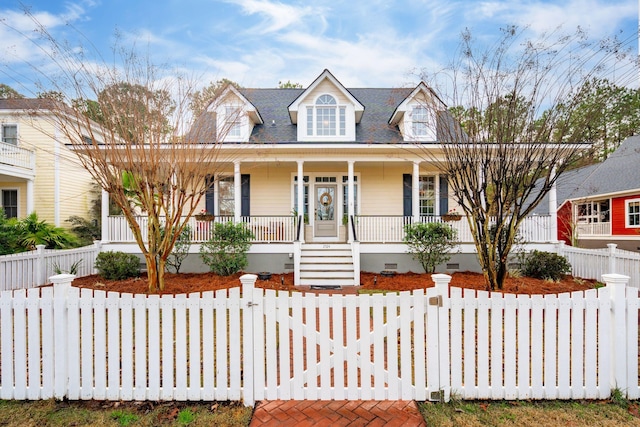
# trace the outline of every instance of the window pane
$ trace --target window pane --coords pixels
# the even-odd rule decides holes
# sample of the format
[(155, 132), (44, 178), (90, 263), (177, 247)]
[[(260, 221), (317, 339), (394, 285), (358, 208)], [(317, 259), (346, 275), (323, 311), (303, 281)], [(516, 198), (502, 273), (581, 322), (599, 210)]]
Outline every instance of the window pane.
[(427, 111), (426, 107), (418, 106), (420, 107), (414, 107), (412, 113), (412, 120), (413, 136), (426, 136), (428, 132), (427, 121)]
[(435, 176), (419, 176), (419, 196), (420, 216), (431, 216), (435, 214)]
[(229, 126), (227, 137), (240, 137), (241, 135), (240, 110), (236, 108), (228, 106), (230, 107), (226, 107), (226, 116), (228, 121), (227, 126)]
[[(343, 213), (344, 215), (348, 215), (348, 185), (344, 185), (343, 188)], [(357, 185), (354, 181), (354, 214), (358, 215), (358, 192)]]
[(640, 226), (640, 201), (628, 202), (628, 224), (631, 226)]
[(313, 133), (313, 107), (308, 107), (307, 110), (307, 135), (312, 137)]
[(17, 145), (17, 125), (3, 125), (2, 128), (2, 141), (9, 144), (16, 145)]
[(317, 129), (317, 136), (331, 136), (336, 135), (336, 115), (335, 108), (325, 107), (319, 107), (316, 109), (317, 119), (316, 123)]
[(339, 110), (340, 116), (340, 135), (342, 136), (346, 135), (346, 121), (345, 117), (346, 111), (345, 107), (340, 107), (340, 112)]
[(18, 214), (18, 197), (17, 190), (2, 190), (2, 205), (6, 218), (17, 218)]
[(316, 102), (317, 105), (336, 105), (336, 100), (331, 96), (326, 94), (319, 97)]
[(233, 177), (224, 177), (219, 180), (219, 215), (224, 216), (230, 216), (234, 215), (234, 186)]

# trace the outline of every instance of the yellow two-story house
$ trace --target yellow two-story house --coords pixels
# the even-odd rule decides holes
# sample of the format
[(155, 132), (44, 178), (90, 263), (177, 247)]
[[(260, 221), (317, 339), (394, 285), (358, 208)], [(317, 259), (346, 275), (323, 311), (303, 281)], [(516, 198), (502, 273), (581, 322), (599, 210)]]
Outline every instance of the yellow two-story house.
[(77, 156), (69, 147), (69, 142), (56, 126), (56, 121), (52, 117), (52, 99), (0, 99), (0, 202), (6, 218), (23, 218), (33, 212), (37, 213), (39, 219), (61, 227), (69, 227), (67, 220), (72, 214), (88, 218), (92, 197), (92, 178), (79, 162)]

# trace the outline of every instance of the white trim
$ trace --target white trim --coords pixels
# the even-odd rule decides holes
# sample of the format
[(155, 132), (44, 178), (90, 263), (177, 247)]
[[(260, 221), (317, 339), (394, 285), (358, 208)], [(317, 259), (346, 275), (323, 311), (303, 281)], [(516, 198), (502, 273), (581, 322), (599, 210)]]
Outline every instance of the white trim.
[(7, 191), (16, 191), (17, 203), (17, 211), (16, 218), (20, 218), (23, 216), (21, 210), (20, 203), (21, 197), (21, 193), (20, 188), (16, 187), (2, 187), (4, 188), (0, 188), (0, 206), (4, 211), (4, 207), (2, 197), (2, 192)]
[[(640, 208), (640, 198), (634, 198), (636, 199), (631, 199), (625, 200), (625, 208), (624, 212), (625, 218), (625, 228), (633, 229), (637, 229), (640, 228), (640, 224), (636, 225), (630, 225), (629, 220), (629, 205), (632, 203), (638, 203), (638, 204)], [(640, 213), (637, 214), (640, 216)]]
[[(339, 238), (339, 229), (342, 224), (342, 217), (349, 212), (344, 212), (344, 187), (348, 187), (349, 183), (341, 181), (343, 176), (348, 176), (348, 170), (346, 175), (343, 171), (337, 172), (326, 171), (324, 172), (311, 172), (303, 173), (302, 177), (307, 176), (310, 180), (306, 183), (302, 183), (308, 185), (309, 189), (308, 197), (309, 197), (308, 215), (309, 221), (308, 225), (313, 227), (315, 222), (315, 201), (314, 192), (316, 184), (321, 185), (322, 183), (316, 183), (315, 178), (320, 176), (325, 177), (336, 177), (336, 183), (324, 183), (326, 184), (336, 184), (336, 219), (338, 223), (338, 234), (337, 238)], [(292, 211), (294, 208), (295, 177), (298, 176), (297, 171), (290, 174), (290, 190)], [(354, 202), (360, 210), (361, 206), (361, 197), (362, 189), (361, 187), (356, 190), (357, 199)], [(354, 187), (361, 185), (361, 172), (354, 172)], [(354, 205), (354, 216), (358, 214)], [(314, 236), (314, 241), (321, 241), (316, 237)], [(302, 197), (304, 198), (304, 192)]]
[(4, 140), (4, 127), (7, 126), (15, 126), (16, 128), (16, 142), (15, 146), (18, 147), (21, 145), (20, 142), (20, 124), (17, 122), (4, 122), (0, 123), (0, 142), (4, 142), (7, 144), (13, 145), (14, 144), (6, 143)]

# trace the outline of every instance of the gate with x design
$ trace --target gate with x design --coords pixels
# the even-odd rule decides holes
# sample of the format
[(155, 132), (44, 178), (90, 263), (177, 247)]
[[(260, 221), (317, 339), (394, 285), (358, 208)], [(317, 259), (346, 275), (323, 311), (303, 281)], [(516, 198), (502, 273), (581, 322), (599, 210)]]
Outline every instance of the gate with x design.
[(440, 374), (441, 358), (446, 358), (444, 366), (448, 366), (448, 333), (439, 333), (441, 296), (450, 278), (442, 274), (442, 283), (433, 288), (409, 292), (363, 295), (350, 295), (279, 292), (253, 288), (254, 277), (248, 275), (243, 278), (243, 365), (244, 401), (249, 404), (257, 400), (439, 400), (446, 397), (441, 394)]

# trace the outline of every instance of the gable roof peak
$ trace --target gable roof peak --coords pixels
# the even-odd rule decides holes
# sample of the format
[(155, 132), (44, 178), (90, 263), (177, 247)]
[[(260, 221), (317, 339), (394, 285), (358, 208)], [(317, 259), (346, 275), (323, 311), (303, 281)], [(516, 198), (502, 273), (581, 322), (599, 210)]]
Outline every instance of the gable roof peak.
[(305, 89), (302, 92), (288, 107), (289, 113), (292, 123), (297, 123), (297, 114), (300, 104), (307, 96), (310, 93), (318, 87), (323, 81), (327, 80), (330, 82), (353, 104), (356, 116), (356, 123), (360, 122), (365, 108), (355, 96), (327, 69), (324, 69), (322, 73)]

